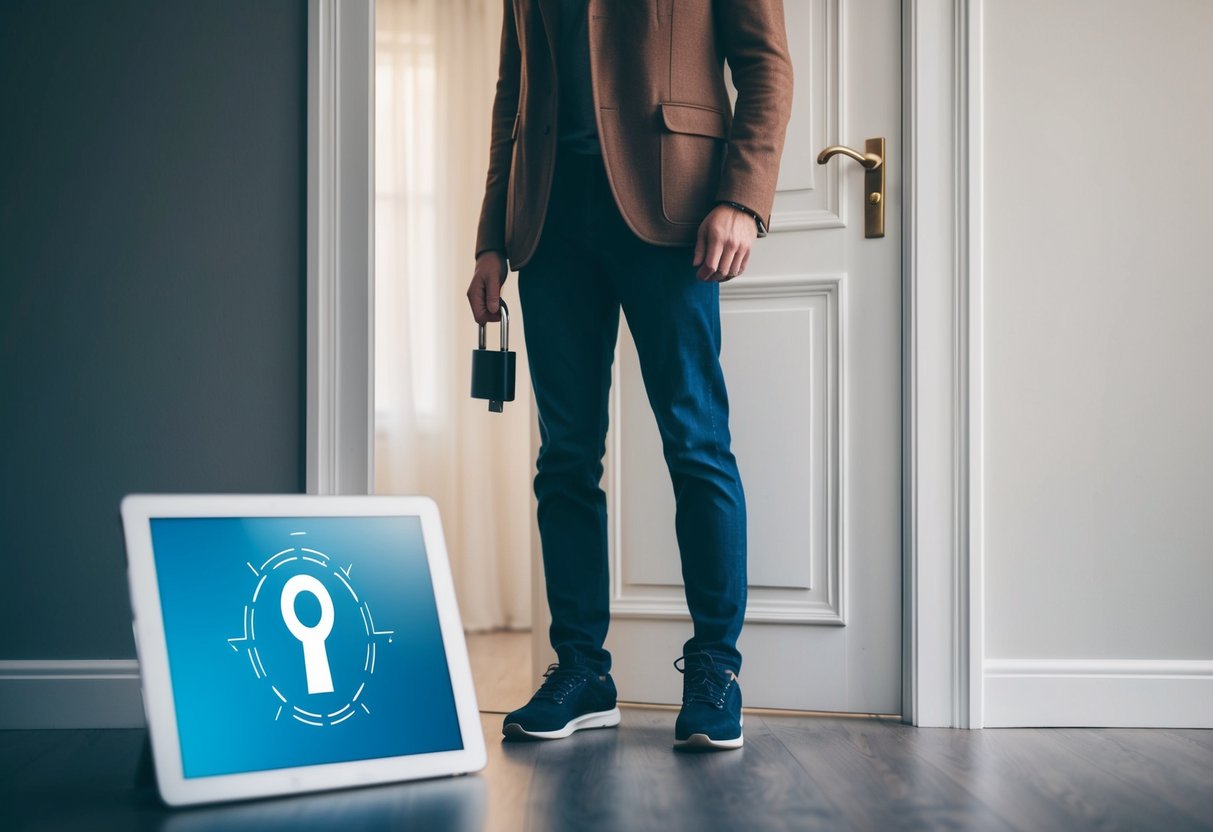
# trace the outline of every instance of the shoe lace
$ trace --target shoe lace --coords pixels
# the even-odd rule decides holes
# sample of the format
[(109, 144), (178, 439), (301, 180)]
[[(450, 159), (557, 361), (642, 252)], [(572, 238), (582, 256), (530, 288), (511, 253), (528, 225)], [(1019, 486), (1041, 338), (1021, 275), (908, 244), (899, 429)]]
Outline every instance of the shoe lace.
[(563, 667), (558, 664), (554, 663), (549, 665), (544, 674), (544, 682), (532, 699), (547, 699), (552, 700), (559, 704), (563, 703), (565, 698), (578, 687), (586, 682), (591, 674), (588, 670), (578, 667)]
[[(683, 703), (703, 702), (719, 709), (723, 707), (734, 678), (730, 672), (719, 667), (711, 655), (705, 652), (696, 652), (683, 655), (674, 661), (673, 665), (684, 677)], [(695, 662), (687, 661), (694, 658)], [(681, 661), (683, 666), (678, 666)]]

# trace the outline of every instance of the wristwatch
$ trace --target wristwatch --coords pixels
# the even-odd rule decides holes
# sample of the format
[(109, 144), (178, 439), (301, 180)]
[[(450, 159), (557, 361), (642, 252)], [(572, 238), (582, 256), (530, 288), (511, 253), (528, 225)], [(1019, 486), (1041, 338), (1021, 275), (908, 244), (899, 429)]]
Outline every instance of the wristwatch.
[(759, 236), (763, 236), (768, 232), (762, 219), (757, 212), (742, 204), (728, 200), (720, 200), (717, 204), (727, 205), (735, 209), (743, 212), (753, 217), (757, 226)]

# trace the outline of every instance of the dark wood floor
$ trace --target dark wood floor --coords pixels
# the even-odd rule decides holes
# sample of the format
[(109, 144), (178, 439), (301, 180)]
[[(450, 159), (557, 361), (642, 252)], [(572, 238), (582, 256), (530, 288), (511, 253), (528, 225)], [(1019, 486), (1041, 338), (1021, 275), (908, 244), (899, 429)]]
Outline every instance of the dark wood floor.
[(210, 808), (170, 811), (159, 804), (152, 787), (137, 778), (143, 731), (0, 731), (0, 830), (33, 829), (305, 830), (408, 829), (433, 830), (809, 830), (813, 829), (1142, 830), (1213, 829), (1213, 731), (1122, 729), (990, 729), (974, 732), (912, 728), (890, 719), (747, 714), (745, 749), (722, 754), (682, 754), (671, 751), (674, 710), (627, 708), (620, 729), (585, 732), (567, 740), (540, 744), (501, 744), (498, 714), (482, 716), (489, 743), (489, 765), (481, 775)]

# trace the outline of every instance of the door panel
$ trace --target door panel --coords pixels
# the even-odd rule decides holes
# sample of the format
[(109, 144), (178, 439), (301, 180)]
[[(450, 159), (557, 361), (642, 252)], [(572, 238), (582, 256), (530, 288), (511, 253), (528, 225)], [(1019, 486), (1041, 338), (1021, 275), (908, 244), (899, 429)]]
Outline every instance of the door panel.
[[(722, 306), (722, 335), (729, 346), (721, 356), (730, 391), (734, 453), (742, 462), (747, 494), (750, 555), (747, 621), (841, 623), (841, 569), (837, 530), (838, 426), (838, 281), (780, 277), (738, 281), (726, 288)], [(609, 444), (608, 483), (615, 537), (612, 546), (613, 614), (687, 618), (673, 522), (675, 504), (662, 455), (660, 439), (648, 404), (633, 343), (624, 327), (616, 375), (614, 428)]]
[[(749, 508), (749, 604), (740, 646), (746, 658), (740, 680), (749, 706), (894, 713), (900, 711), (900, 210), (900, 6), (896, 0), (798, 0), (786, 4), (789, 40), (796, 74), (796, 91), (770, 236), (758, 242), (746, 275), (722, 286), (723, 366), (730, 392), (731, 426)], [(674, 498), (631, 338), (623, 328), (616, 362), (605, 486), (611, 515), (612, 627), (608, 642), (622, 699), (677, 703), (682, 681), (669, 665), (690, 633), (674, 530)], [(865, 137), (888, 139), (885, 238), (864, 239), (862, 167), (842, 157), (818, 167), (815, 156), (826, 145), (841, 143), (862, 149)]]

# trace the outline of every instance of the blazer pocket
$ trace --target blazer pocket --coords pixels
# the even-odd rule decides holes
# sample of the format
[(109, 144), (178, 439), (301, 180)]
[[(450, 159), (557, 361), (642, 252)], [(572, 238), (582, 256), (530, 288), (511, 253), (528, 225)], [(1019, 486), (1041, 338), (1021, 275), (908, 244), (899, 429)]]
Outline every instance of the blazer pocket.
[(719, 181), (727, 137), (726, 115), (719, 110), (698, 104), (661, 103), (660, 167), (662, 206), (666, 220), (676, 224), (699, 224), (711, 209)]

